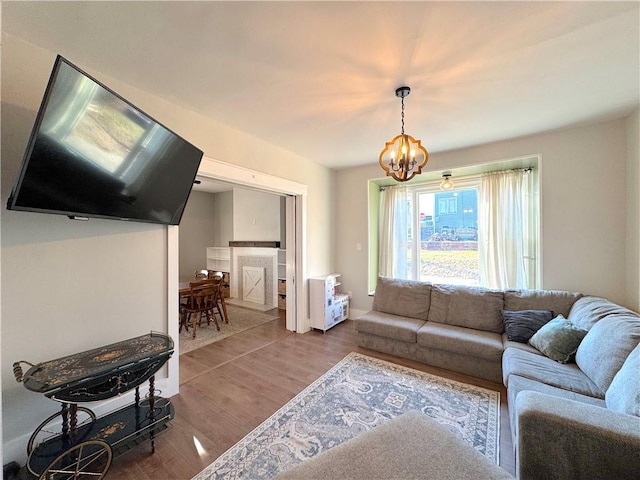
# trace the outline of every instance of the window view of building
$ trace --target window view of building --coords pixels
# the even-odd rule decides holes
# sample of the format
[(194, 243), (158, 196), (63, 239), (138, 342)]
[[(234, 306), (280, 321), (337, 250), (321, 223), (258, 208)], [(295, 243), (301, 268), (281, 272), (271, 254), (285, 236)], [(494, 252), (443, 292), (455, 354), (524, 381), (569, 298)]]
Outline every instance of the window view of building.
[(420, 261), (418, 278), (424, 282), (478, 285), (479, 281), (478, 264), (478, 197), (476, 187), (457, 191), (417, 193), (418, 217), (420, 240), (418, 244)]

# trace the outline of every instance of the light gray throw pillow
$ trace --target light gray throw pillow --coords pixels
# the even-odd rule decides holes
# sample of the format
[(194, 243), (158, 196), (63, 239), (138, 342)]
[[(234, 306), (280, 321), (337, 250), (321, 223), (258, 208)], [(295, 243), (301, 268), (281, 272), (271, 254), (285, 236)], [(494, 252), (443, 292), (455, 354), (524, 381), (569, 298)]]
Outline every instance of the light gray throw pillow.
[(605, 394), (605, 400), (607, 408), (611, 410), (631, 415), (640, 416), (640, 344), (628, 356), (620, 370), (617, 372)]
[(558, 316), (541, 327), (529, 340), (529, 344), (549, 358), (563, 364), (572, 361), (579, 345), (587, 333), (587, 331), (579, 328), (574, 325), (562, 315)]

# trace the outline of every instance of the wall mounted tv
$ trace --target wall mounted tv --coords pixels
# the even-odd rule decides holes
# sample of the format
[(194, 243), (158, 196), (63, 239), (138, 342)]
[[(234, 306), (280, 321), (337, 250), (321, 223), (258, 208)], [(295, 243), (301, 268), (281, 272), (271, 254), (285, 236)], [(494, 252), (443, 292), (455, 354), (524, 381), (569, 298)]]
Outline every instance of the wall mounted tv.
[(57, 56), (28, 144), (20, 171), (8, 201), (7, 209), (67, 215), (71, 218), (82, 219), (93, 217), (178, 225), (193, 185), (203, 152), (159, 123), (110, 89), (60, 56)]

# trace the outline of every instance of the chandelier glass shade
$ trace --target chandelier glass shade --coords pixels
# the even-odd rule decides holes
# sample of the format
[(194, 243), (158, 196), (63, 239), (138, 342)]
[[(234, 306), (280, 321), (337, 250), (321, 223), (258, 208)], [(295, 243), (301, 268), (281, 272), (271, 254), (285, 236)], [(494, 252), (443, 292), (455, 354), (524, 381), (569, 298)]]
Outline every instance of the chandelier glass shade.
[(442, 176), (442, 180), (440, 184), (440, 189), (444, 191), (450, 190), (453, 189), (454, 185), (453, 181), (451, 180), (451, 176), (452, 176), (451, 172), (444, 172)]
[(396, 95), (402, 99), (402, 128), (401, 133), (385, 144), (384, 148), (381, 152), (379, 158), (380, 165), (385, 171), (387, 176), (391, 176), (397, 181), (401, 182), (410, 180), (416, 175), (421, 173), (422, 169), (426, 166), (428, 159), (428, 151), (421, 145), (421, 141), (414, 138), (404, 132), (404, 99), (410, 92), (410, 88), (405, 86), (396, 89)]

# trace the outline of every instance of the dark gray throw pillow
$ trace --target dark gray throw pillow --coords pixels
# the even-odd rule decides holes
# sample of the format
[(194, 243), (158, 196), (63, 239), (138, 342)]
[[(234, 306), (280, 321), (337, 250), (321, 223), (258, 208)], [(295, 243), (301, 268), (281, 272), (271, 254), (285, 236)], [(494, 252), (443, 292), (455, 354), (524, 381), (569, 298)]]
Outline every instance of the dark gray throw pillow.
[(502, 316), (504, 321), (506, 334), (509, 340), (522, 343), (528, 343), (529, 339), (544, 325), (554, 318), (556, 314), (551, 310), (522, 310), (514, 311), (502, 310)]

